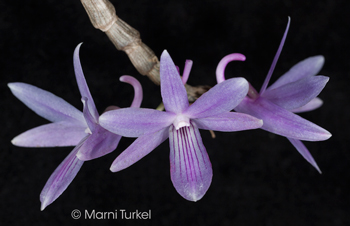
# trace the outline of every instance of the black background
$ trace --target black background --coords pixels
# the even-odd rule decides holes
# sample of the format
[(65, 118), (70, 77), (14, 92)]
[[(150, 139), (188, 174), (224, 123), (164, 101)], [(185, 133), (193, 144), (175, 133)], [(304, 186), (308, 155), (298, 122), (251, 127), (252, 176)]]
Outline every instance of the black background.
[[(124, 53), (116, 50), (105, 34), (94, 28), (79, 0), (7, 1), (1, 0), (0, 5), (0, 77), (1, 102), (0, 200), (1, 204), (0, 225), (7, 225), (143, 225), (349, 225), (349, 162), (350, 156), (348, 144), (349, 128), (349, 20), (349, 4), (347, 0), (221, 1), (170, 1), (146, 0), (112, 1), (116, 8), (117, 15), (140, 32), (142, 40), (159, 56), (164, 49), (168, 50), (176, 64), (182, 68), (186, 59), (192, 59), (194, 63), (188, 83), (192, 85), (216, 85), (215, 68), (221, 58), (230, 53), (237, 52), (245, 54), (247, 61), (230, 63), (226, 71), (226, 77), (244, 76), (258, 90), (266, 75), (283, 34), (287, 21), (287, 16), (291, 16), (291, 27), (284, 48), (272, 79), (275, 80), (297, 62), (314, 55), (325, 55), (326, 62), (320, 74), (330, 76), (330, 81), (320, 95), (324, 102), (322, 108), (301, 115), (328, 130), (334, 135), (329, 140), (321, 142), (305, 142), (322, 171), (322, 176), (301, 157), (291, 144), (283, 137), (260, 130), (226, 133), (216, 132), (217, 138), (212, 140), (208, 131), (200, 131), (212, 163), (214, 174), (212, 184), (205, 196), (196, 203), (187, 201), (177, 194), (170, 180), (168, 140), (130, 168), (112, 174), (108, 169), (114, 160), (134, 139), (123, 138), (115, 151), (107, 156), (85, 163), (73, 182), (59, 198), (42, 212), (40, 208), (39, 195), (48, 178), (72, 148), (23, 148), (14, 146), (9, 142), (15, 135), (47, 122), (34, 113), (12, 95), (7, 86), (8, 82), (25, 82), (49, 91), (63, 98), (76, 107), (82, 109), (79, 92), (75, 80), (72, 61), (73, 50), (79, 42), (84, 42), (80, 52), (83, 70), (100, 114), (108, 105), (129, 106), (134, 92), (129, 85), (119, 82), (119, 75), (133, 75), (143, 84), (144, 94), (142, 107), (155, 108), (161, 102), (160, 91), (149, 79), (138, 74)], [(71, 212), (75, 209), (113, 212), (120, 209), (145, 211), (152, 210), (152, 220), (124, 220), (120, 219), (96, 220), (72, 219)]]

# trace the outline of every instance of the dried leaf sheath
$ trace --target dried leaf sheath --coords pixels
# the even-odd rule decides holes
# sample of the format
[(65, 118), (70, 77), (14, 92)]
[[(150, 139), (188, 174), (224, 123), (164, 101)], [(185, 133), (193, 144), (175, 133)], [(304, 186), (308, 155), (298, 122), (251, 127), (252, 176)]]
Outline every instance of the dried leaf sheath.
[(139, 32), (119, 18), (116, 15), (114, 6), (107, 0), (81, 0), (82, 3), (94, 27), (106, 33), (106, 34), (118, 50), (125, 51), (131, 61), (140, 74), (148, 76), (152, 81), (158, 85), (160, 84), (159, 71), (159, 61), (152, 50), (141, 41)]
[[(106, 33), (106, 34), (117, 49), (125, 52), (134, 66), (140, 74), (148, 76), (154, 83), (158, 85), (160, 84), (159, 68), (159, 61), (157, 57), (151, 49), (141, 41), (139, 32), (121, 19), (116, 15), (114, 6), (107, 0), (81, 0), (82, 3), (94, 27)], [(193, 102), (204, 93), (211, 88), (208, 86), (199, 86), (193, 87), (187, 84), (185, 84), (189, 102)]]

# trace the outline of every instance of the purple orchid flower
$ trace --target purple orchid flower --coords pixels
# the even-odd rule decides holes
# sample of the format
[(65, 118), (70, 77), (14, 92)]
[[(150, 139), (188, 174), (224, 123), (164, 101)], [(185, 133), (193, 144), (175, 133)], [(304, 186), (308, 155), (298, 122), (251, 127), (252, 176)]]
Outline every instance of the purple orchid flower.
[[(186, 199), (192, 201), (200, 200), (209, 188), (212, 178), (212, 167), (198, 129), (222, 131), (237, 131), (258, 128), (262, 126), (262, 121), (246, 114), (229, 112), (241, 102), (248, 92), (248, 82), (243, 78), (234, 78), (218, 84), (204, 94), (191, 105), (189, 105), (186, 91), (177, 69), (166, 49), (161, 55), (160, 66), (161, 94), (166, 112), (151, 109), (129, 108), (106, 112), (100, 116), (100, 125), (110, 131), (126, 137), (138, 137), (129, 147), (116, 158), (111, 167), (111, 172), (116, 172), (126, 168), (135, 163), (149, 153), (169, 137), (170, 141), (170, 163), (171, 179), (175, 188), (180, 195)], [(186, 61), (184, 77), (188, 76), (192, 61)]]
[[(234, 108), (235, 111), (249, 114), (258, 118), (262, 119), (264, 123), (261, 129), (280, 135), (285, 136), (293, 145), (303, 157), (321, 173), (319, 168), (312, 156), (304, 145), (300, 140), (311, 141), (317, 141), (326, 140), (332, 136), (329, 132), (315, 124), (308, 121), (293, 113), (302, 112), (313, 110), (322, 105), (322, 100), (317, 97), (325, 86), (329, 79), (327, 76), (316, 76), (323, 66), (324, 60), (323, 56), (316, 56), (305, 59), (294, 66), (273, 84), (267, 88), (270, 79), (283, 47), (288, 31), (290, 23), (290, 17), (289, 19), (286, 30), (267, 76), (259, 93), (250, 85), (248, 94), (239, 105)], [(225, 81), (224, 72), (225, 68), (228, 63), (233, 60), (238, 60), (245, 61), (245, 56), (235, 53), (224, 57), (220, 62), (217, 68), (217, 79), (218, 83)]]
[[(22, 83), (9, 83), (8, 85), (14, 95), (37, 114), (52, 122), (29, 130), (14, 138), (11, 142), (15, 145), (25, 147), (39, 147), (76, 146), (57, 168), (50, 177), (43, 189), (40, 195), (41, 205), (41, 210), (43, 210), (60, 196), (72, 181), (85, 161), (97, 158), (107, 154), (115, 150), (122, 136), (110, 132), (106, 130), (99, 125), (99, 116), (82, 71), (79, 56), (80, 43), (75, 50), (74, 55), (74, 65), (76, 78), (84, 106), (83, 113), (59, 97), (49, 92), (28, 84)], [(134, 78), (130, 76), (123, 76), (119, 79), (130, 84), (135, 88), (135, 96), (132, 105), (134, 107), (139, 107), (142, 100), (142, 89), (140, 83)]]

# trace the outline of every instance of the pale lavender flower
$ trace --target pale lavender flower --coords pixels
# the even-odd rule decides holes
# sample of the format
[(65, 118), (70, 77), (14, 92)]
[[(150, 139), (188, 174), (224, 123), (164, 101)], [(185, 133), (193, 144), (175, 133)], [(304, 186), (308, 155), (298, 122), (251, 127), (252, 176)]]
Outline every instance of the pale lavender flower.
[[(99, 116), (82, 71), (79, 58), (79, 53), (80, 43), (75, 50), (73, 59), (76, 78), (84, 106), (83, 113), (78, 110), (67, 102), (51, 93), (31, 85), (23, 83), (9, 83), (8, 85), (15, 96), (36, 113), (46, 119), (52, 122), (32, 129), (25, 132), (14, 138), (12, 142), (14, 145), (26, 147), (37, 147), (76, 146), (71, 152), (56, 169), (50, 177), (40, 195), (41, 205), (41, 210), (43, 210), (60, 196), (72, 181), (85, 161), (97, 158), (112, 152), (117, 146), (121, 137), (102, 128), (99, 124)], [(123, 76), (119, 79), (134, 86), (135, 92), (135, 96), (132, 106), (139, 107), (142, 99), (142, 90), (141, 86), (137, 80), (130, 76)]]
[(187, 200), (196, 201), (202, 198), (210, 186), (212, 178), (212, 167), (198, 129), (222, 131), (237, 131), (258, 128), (262, 126), (262, 121), (246, 114), (230, 112), (233, 108), (237, 106), (246, 95), (248, 91), (248, 82), (243, 78), (234, 78), (218, 84), (204, 94), (191, 105), (189, 105), (185, 88), (183, 84), (187, 79), (192, 61), (187, 61), (184, 74), (184, 81), (182, 81), (176, 67), (167, 51), (164, 51), (161, 57), (160, 66), (161, 94), (166, 112), (151, 109), (129, 108), (106, 112), (100, 116), (100, 125), (112, 132), (127, 137), (138, 137), (129, 147), (116, 158), (111, 167), (111, 171), (116, 172), (126, 168), (135, 163), (149, 153), (169, 137), (170, 143), (170, 159), (171, 179), (177, 192)]
[[(323, 66), (324, 60), (323, 56), (316, 56), (305, 59), (294, 66), (273, 84), (267, 88), (270, 79), (286, 38), (290, 23), (290, 19), (276, 55), (267, 76), (259, 93), (250, 85), (248, 94), (239, 105), (234, 108), (235, 111), (249, 114), (263, 120), (264, 124), (261, 128), (273, 133), (284, 136), (291, 142), (301, 155), (321, 173), (319, 168), (312, 156), (304, 145), (300, 140), (311, 141), (317, 141), (326, 140), (332, 136), (329, 132), (315, 124), (292, 113), (308, 111), (315, 109), (322, 105), (322, 100), (317, 97), (325, 86), (329, 79), (327, 76), (316, 76)], [(245, 56), (238, 54), (230, 54), (222, 59), (217, 68), (217, 79), (218, 83), (224, 81), (224, 71), (227, 64), (233, 60), (237, 60), (240, 56), (240, 60), (245, 60)]]

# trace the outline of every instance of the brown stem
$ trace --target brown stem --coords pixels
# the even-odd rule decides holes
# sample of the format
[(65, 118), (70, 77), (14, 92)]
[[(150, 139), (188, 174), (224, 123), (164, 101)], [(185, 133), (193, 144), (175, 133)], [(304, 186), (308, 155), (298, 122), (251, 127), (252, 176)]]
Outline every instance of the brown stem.
[[(160, 85), (159, 66), (159, 61), (157, 57), (151, 49), (141, 41), (140, 35), (138, 31), (129, 25), (117, 16), (113, 4), (107, 0), (81, 0), (82, 3), (94, 27), (106, 33), (106, 34), (117, 49), (125, 52), (134, 66), (140, 74), (148, 76), (156, 85)], [(188, 94), (188, 98), (191, 103), (210, 88), (207, 86), (203, 86), (193, 87), (186, 84), (186, 89)]]

